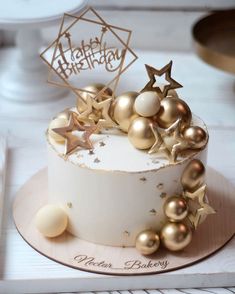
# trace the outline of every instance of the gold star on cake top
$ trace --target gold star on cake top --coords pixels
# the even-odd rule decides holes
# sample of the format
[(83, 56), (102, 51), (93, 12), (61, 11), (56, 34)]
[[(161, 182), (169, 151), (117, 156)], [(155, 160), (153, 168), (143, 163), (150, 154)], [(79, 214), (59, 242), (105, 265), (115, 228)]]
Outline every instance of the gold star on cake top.
[(96, 125), (96, 131), (99, 131), (104, 128), (108, 128), (117, 127), (117, 125), (111, 118), (109, 114), (109, 110), (113, 99), (111, 98), (106, 99), (100, 102), (98, 102), (93, 98), (89, 95), (86, 101), (86, 105), (87, 107), (85, 111), (79, 114), (78, 119), (78, 120), (86, 122), (91, 125), (92, 125), (96, 124), (94, 120), (89, 118), (89, 115), (95, 112), (95, 110), (101, 111), (101, 118), (98, 119), (98, 123)]
[[(159, 70), (158, 70), (153, 67), (146, 64), (145, 66), (150, 80), (149, 81), (141, 91), (141, 92), (150, 91), (155, 91), (160, 97), (162, 99), (167, 96), (169, 90), (174, 89), (176, 89), (182, 87), (182, 85), (172, 78), (171, 75), (172, 61), (169, 62), (169, 63)], [(164, 85), (163, 91), (159, 86), (157, 86), (155, 85), (156, 81), (155, 75), (156, 76), (160, 77), (165, 74), (165, 78), (168, 83), (169, 84)]]
[[(67, 155), (69, 154), (79, 147), (86, 149), (93, 149), (93, 146), (90, 140), (90, 138), (91, 134), (95, 132), (96, 128), (96, 126), (85, 126), (81, 125), (77, 118), (77, 114), (73, 112), (70, 112), (69, 122), (68, 126), (57, 128), (52, 129), (53, 131), (61, 136), (66, 139), (65, 142), (65, 154)], [(72, 134), (73, 131), (83, 131), (82, 139)]]

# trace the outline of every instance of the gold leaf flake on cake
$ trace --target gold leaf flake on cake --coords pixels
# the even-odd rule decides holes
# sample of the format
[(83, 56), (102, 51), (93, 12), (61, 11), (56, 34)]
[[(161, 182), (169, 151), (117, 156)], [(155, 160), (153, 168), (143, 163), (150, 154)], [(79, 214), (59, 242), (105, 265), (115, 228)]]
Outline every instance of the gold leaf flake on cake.
[(164, 184), (163, 183), (159, 183), (157, 186), (158, 189), (161, 190), (164, 188)]
[(67, 202), (67, 204), (68, 208), (72, 208), (72, 203), (71, 202)]
[(94, 155), (95, 154), (93, 150), (89, 150), (88, 154), (90, 155)]
[(154, 209), (152, 209), (149, 211), (150, 215), (156, 215), (157, 213), (158, 212)]
[(104, 147), (106, 145), (102, 140), (100, 143), (99, 141), (99, 145), (100, 147)]
[(160, 198), (164, 198), (168, 195), (164, 192), (163, 192), (160, 194)]
[(94, 163), (100, 163), (100, 162), (99, 158), (95, 158), (94, 161)]
[(129, 237), (130, 236), (130, 232), (126, 230), (123, 232), (123, 233), (125, 237)]
[(146, 177), (141, 177), (139, 180), (144, 182), (147, 181)]

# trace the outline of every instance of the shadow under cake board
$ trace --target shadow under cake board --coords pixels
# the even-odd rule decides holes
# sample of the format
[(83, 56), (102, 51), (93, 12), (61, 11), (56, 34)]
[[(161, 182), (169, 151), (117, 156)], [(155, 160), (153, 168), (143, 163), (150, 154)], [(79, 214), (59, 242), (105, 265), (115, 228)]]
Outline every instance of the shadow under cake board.
[(45, 168), (37, 173), (23, 185), (17, 194), (13, 207), (13, 217), (18, 231), (25, 241), (38, 252), (54, 261), (73, 268), (90, 272), (112, 275), (132, 275), (155, 274), (174, 270), (191, 265), (211, 255), (223, 247), (233, 236), (235, 232), (235, 220), (234, 216), (235, 206), (235, 188), (229, 181), (216, 171), (210, 168), (207, 173), (208, 197), (212, 206), (216, 209), (217, 214), (208, 216), (207, 220), (194, 232), (192, 243), (181, 252), (173, 253), (162, 248), (155, 254), (148, 257), (144, 257), (134, 248), (126, 248), (106, 246), (100, 245), (85, 241), (73, 236), (67, 232), (56, 238), (51, 239), (43, 237), (36, 228), (33, 220), (38, 209), (47, 203), (47, 169)]

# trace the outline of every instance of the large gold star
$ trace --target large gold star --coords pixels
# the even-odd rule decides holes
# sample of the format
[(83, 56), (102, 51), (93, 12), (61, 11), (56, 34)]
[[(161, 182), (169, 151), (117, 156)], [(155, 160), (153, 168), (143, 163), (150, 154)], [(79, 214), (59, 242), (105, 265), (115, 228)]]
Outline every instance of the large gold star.
[[(69, 122), (68, 126), (57, 128), (52, 129), (54, 132), (60, 135), (64, 138), (66, 139), (65, 142), (65, 154), (67, 155), (69, 154), (79, 147), (86, 149), (93, 149), (93, 146), (90, 140), (90, 138), (91, 134), (95, 132), (96, 128), (96, 126), (84, 126), (80, 124), (77, 118), (77, 114), (73, 112), (70, 112), (70, 115)], [(72, 132), (77, 130), (79, 131), (83, 131), (82, 139), (72, 134)]]
[[(150, 91), (155, 91), (160, 97), (162, 99), (167, 96), (169, 90), (174, 89), (176, 89), (182, 87), (182, 85), (180, 84), (171, 77), (172, 60), (169, 63), (159, 70), (156, 69), (146, 64), (145, 66), (150, 80), (149, 81), (141, 91), (141, 92)], [(165, 85), (164, 84), (163, 90), (158, 86), (155, 85), (156, 81), (155, 75), (160, 76), (164, 75), (165, 73), (165, 80), (169, 83)]]
[(171, 135), (174, 134), (176, 129), (179, 127), (180, 120), (179, 119), (168, 128), (166, 129), (159, 129), (156, 124), (150, 124), (150, 126), (154, 135), (155, 139), (155, 143), (152, 146), (148, 152), (149, 154), (156, 153), (160, 151), (164, 154), (169, 161), (170, 162), (174, 162), (177, 160), (176, 159), (173, 154), (171, 148), (169, 148), (164, 140), (167, 137), (173, 136)]
[(79, 114), (78, 119), (78, 120), (86, 122), (89, 124), (93, 125), (95, 124), (94, 120), (90, 119), (89, 115), (93, 113), (94, 110), (100, 110), (102, 115), (101, 116), (101, 117), (96, 125), (97, 126), (97, 130), (95, 131), (99, 131), (103, 128), (109, 128), (116, 127), (117, 125), (111, 118), (109, 114), (109, 110), (111, 105), (112, 99), (113, 98), (109, 98), (100, 102), (98, 102), (89, 95), (87, 98), (86, 103), (87, 103), (87, 107), (85, 111)]
[(183, 192), (183, 196), (192, 200), (195, 201), (195, 199), (198, 199), (198, 203), (200, 204), (200, 207), (197, 209), (195, 214), (191, 213), (188, 216), (188, 218), (190, 222), (194, 228), (195, 229), (197, 228), (200, 222), (201, 217), (203, 216), (207, 216), (207, 215), (216, 213), (216, 212), (209, 204), (205, 202), (206, 189), (206, 185), (203, 185), (193, 193), (186, 191)]

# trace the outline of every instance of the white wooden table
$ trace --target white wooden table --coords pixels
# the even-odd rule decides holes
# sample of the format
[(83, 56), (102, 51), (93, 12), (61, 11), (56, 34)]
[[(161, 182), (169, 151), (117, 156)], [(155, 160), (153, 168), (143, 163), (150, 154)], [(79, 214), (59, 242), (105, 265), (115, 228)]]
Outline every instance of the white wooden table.
[[(205, 289), (207, 287), (233, 286), (235, 282), (235, 238), (227, 244), (225, 248), (212, 257), (191, 267), (169, 273), (152, 276), (128, 277), (117, 277), (97, 275), (70, 269), (54, 262), (40, 255), (27, 245), (17, 233), (12, 220), (11, 209), (15, 193), (25, 181), (37, 171), (46, 165), (46, 143), (44, 133), (51, 118), (58, 112), (64, 108), (74, 105), (76, 99), (72, 94), (63, 99), (40, 104), (15, 104), (0, 98), (0, 133), (7, 135), (9, 147), (8, 168), (7, 172), (3, 228), (1, 237), (0, 258), (0, 293), (38, 293), (83, 291), (97, 291), (115, 289), (123, 290), (132, 289), (180, 288), (181, 290), (148, 290), (147, 293), (230, 293), (235, 293), (235, 288), (226, 289)], [(120, 87), (120, 92), (124, 90), (136, 90), (141, 89), (147, 78), (144, 67), (144, 62), (160, 67), (172, 59), (174, 62), (173, 77), (185, 86), (178, 93), (188, 102), (193, 112), (202, 117), (209, 127), (210, 136), (209, 155), (209, 165), (221, 172), (235, 184), (235, 77), (214, 69), (201, 62), (197, 57), (189, 53), (159, 52), (142, 52), (138, 51), (139, 59), (129, 71), (123, 77)], [(0, 68), (7, 60), (8, 52), (3, 50), (0, 53)], [(186, 289), (181, 288), (203, 287), (204, 290)], [(131, 293), (128, 291), (118, 291), (112, 293)], [(147, 292), (143, 290), (135, 293), (145, 293)]]

